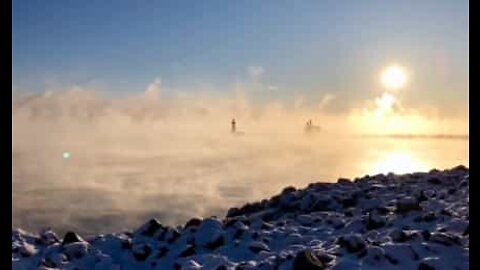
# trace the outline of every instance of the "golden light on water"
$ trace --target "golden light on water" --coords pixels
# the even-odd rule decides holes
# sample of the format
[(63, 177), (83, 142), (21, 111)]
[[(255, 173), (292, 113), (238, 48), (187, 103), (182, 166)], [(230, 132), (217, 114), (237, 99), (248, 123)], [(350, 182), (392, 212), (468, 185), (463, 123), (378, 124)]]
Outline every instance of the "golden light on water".
[(399, 151), (397, 152), (393, 152), (387, 153), (383, 155), (379, 158), (377, 162), (372, 165), (370, 170), (372, 174), (382, 173), (385, 174), (392, 172), (393, 173), (400, 174), (421, 171), (427, 171), (429, 168), (428, 164), (414, 156), (410, 153), (406, 151)]
[(387, 89), (392, 90), (396, 90), (401, 88), (406, 84), (407, 80), (407, 75), (405, 69), (398, 65), (391, 65), (384, 70), (381, 75), (381, 82)]

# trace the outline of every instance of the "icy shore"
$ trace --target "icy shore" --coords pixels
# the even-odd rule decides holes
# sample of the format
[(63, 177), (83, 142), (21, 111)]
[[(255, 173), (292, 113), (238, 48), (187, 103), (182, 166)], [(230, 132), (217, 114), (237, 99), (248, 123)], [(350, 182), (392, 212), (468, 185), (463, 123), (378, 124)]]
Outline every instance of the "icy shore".
[(175, 228), (164, 226), (154, 218), (133, 232), (115, 233), (84, 239), (71, 231), (60, 239), (51, 229), (34, 234), (17, 229), (12, 231), (12, 269), (119, 269), (214, 269), (218, 270), (229, 269), (346, 269), (469, 269), (469, 168), (459, 166), (450, 170), (400, 175), (393, 174), (370, 176), (354, 179), (340, 179), (335, 183), (314, 183), (303, 189), (287, 187), (279, 194), (269, 199), (230, 209), (225, 218), (192, 219), (184, 225)]

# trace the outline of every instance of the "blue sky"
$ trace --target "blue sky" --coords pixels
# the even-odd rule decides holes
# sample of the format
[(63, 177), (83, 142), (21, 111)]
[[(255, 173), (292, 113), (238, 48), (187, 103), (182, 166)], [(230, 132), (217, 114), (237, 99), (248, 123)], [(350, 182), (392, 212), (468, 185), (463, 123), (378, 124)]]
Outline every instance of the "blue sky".
[(261, 82), (278, 88), (270, 99), (287, 98), (297, 95), (317, 97), (331, 92), (346, 104), (371, 97), (379, 86), (377, 76), (381, 69), (393, 62), (400, 63), (415, 73), (403, 98), (413, 106), (417, 103), (427, 101), (438, 107), (458, 110), (467, 105), (468, 97), (468, 1), (372, 1), (221, 1), (132, 1), (12, 0), (12, 79), (15, 90), (43, 91), (52, 84), (69, 85), (99, 84), (117, 93), (142, 92), (148, 83), (160, 76), (164, 87), (194, 89), (202, 85), (209, 85), (221, 91), (236, 82), (249, 80), (247, 69), (252, 66), (262, 67)]

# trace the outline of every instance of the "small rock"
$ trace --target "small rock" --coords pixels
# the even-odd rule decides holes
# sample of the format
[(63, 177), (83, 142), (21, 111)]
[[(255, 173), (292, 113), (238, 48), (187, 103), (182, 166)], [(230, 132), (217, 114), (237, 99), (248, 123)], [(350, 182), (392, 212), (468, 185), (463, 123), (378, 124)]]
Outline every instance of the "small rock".
[(349, 234), (351, 235), (341, 236), (338, 240), (338, 244), (342, 247), (344, 247), (348, 252), (353, 253), (357, 252), (365, 248), (366, 246), (364, 240), (360, 234)]
[(352, 181), (350, 179), (344, 178), (339, 178), (337, 181), (338, 184), (352, 184)]
[(218, 241), (223, 236), (224, 232), (222, 227), (222, 223), (218, 220), (214, 218), (208, 218), (201, 222), (201, 223), (198, 227), (197, 231), (195, 234), (195, 243), (196, 245), (205, 247), (209, 245), (213, 245), (214, 242)]
[(453, 234), (440, 232), (436, 232), (432, 234), (430, 238), (430, 241), (441, 244), (447, 246), (457, 245), (461, 245), (461, 242), (459, 237)]
[(440, 266), (440, 261), (438, 258), (434, 257), (428, 257), (426, 258), (425, 258), (419, 263), (418, 270), (438, 270), (444, 268)]
[(373, 230), (381, 228), (385, 226), (386, 222), (386, 218), (382, 216), (375, 214), (370, 213), (366, 221), (366, 226), (367, 230)]
[(249, 246), (249, 250), (250, 250), (255, 253), (258, 253), (262, 251), (270, 251), (269, 247), (264, 243), (257, 241), (253, 241), (255, 242), (251, 242)]
[(134, 232), (134, 235), (139, 234), (139, 235), (148, 236), (153, 236), (157, 231), (158, 230), (163, 228), (163, 226), (155, 219), (151, 219)]
[(309, 250), (305, 250), (298, 253), (297, 254), (294, 260), (293, 265), (293, 270), (321, 270), (326, 268), (327, 267), (325, 263), (324, 263), (317, 257), (313, 251)]
[(407, 213), (411, 211), (415, 211), (420, 210), (422, 209), (419, 204), (418, 200), (412, 197), (406, 197), (397, 201), (396, 208), (396, 212), (402, 214)]
[(224, 245), (225, 243), (224, 237), (223, 236), (219, 236), (217, 239), (212, 242), (208, 243), (205, 247), (211, 250), (215, 250), (220, 247)]
[(132, 253), (134, 257), (137, 261), (144, 261), (148, 258), (151, 253), (152, 249), (148, 245), (144, 244), (141, 244), (134, 246), (132, 250)]
[(201, 221), (201, 219), (197, 218), (193, 218), (191, 219), (186, 223), (184, 227), (185, 229), (191, 227), (198, 227), (200, 225)]
[(34, 255), (37, 251), (35, 247), (33, 245), (26, 243), (25, 243), (19, 247), (18, 250), (19, 254), (24, 257), (30, 257)]
[(84, 242), (84, 241), (80, 236), (73, 232), (70, 231), (65, 234), (62, 244), (62, 246), (68, 244), (78, 242)]
[(42, 242), (42, 244), (46, 245), (50, 245), (54, 243), (58, 243), (59, 241), (57, 234), (50, 229), (49, 229), (42, 231), (40, 234), (40, 238)]
[(186, 257), (191, 256), (196, 254), (196, 252), (194, 246), (190, 245), (187, 245), (183, 250), (178, 256), (179, 257)]
[(89, 248), (89, 244), (86, 242), (73, 242), (75, 243), (70, 243), (65, 245), (64, 247), (65, 253), (70, 260), (73, 259), (79, 259), (85, 256), (88, 252)]
[(156, 258), (162, 258), (168, 253), (169, 249), (166, 247), (164, 246), (160, 248), (158, 254), (157, 253)]

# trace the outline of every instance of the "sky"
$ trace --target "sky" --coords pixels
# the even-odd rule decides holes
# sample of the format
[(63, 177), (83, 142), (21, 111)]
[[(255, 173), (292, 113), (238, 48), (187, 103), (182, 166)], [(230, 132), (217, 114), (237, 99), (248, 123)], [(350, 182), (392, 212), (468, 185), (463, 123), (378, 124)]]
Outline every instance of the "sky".
[(122, 96), (143, 92), (148, 85), (155, 82), (172, 92), (212, 92), (217, 95), (229, 95), (237, 85), (254, 90), (251, 98), (259, 102), (299, 99), (309, 101), (333, 103), (328, 109), (332, 114), (345, 112), (366, 101), (382, 98), (383, 87), (379, 79), (380, 72), (392, 64), (399, 64), (409, 72), (408, 83), (394, 96), (402, 100), (402, 104), (412, 108), (432, 108), (445, 117), (468, 117), (468, 1), (382, 1), (255, 1), (251, 0), (239, 1), (124, 1), (12, 0), (12, 92), (40, 92), (52, 89), (79, 86), (104, 89), (112, 96)]

